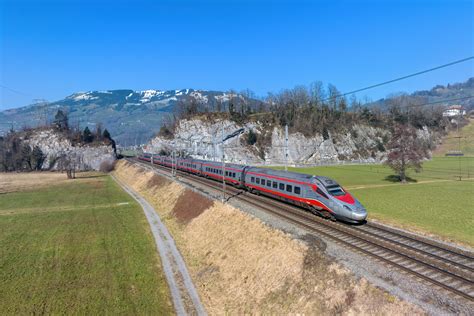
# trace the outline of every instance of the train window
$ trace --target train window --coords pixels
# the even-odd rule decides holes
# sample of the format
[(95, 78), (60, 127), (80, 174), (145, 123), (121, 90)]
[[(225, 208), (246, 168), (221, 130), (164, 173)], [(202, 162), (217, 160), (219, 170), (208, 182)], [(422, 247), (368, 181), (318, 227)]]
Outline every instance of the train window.
[(321, 195), (325, 198), (328, 199), (328, 197), (319, 187), (318, 189), (317, 187), (316, 192)]
[(260, 178), (256, 178), (256, 183), (259, 184), (260, 184)]
[(286, 191), (288, 192), (292, 192), (292, 185), (288, 185), (287, 183), (286, 187)]
[(236, 177), (236, 173), (234, 171), (233, 175), (234, 179)]
[(228, 171), (226, 171), (225, 174), (225, 176), (228, 176)]
[(273, 188), (278, 188), (278, 183), (275, 181), (273, 181)]
[(255, 177), (251, 177), (251, 182), (254, 183), (255, 181)]
[(301, 192), (301, 191), (300, 187), (296, 187), (295, 185), (294, 189), (294, 193), (299, 195)]
[(279, 183), (279, 188), (280, 190), (284, 190), (285, 188), (285, 187), (284, 183)]
[(264, 185), (265, 185), (265, 179), (261, 179), (261, 184)]
[(330, 194), (334, 196), (338, 196), (345, 195), (346, 193), (340, 186), (336, 185), (328, 187), (326, 187), (326, 188)]

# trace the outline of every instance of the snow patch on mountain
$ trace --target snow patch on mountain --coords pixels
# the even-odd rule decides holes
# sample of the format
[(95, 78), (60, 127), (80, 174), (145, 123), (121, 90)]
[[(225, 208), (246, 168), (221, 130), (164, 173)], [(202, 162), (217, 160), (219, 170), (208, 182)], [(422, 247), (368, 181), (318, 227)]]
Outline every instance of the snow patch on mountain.
[(200, 92), (196, 91), (192, 91), (194, 92), (189, 93), (190, 96), (195, 98), (196, 100), (207, 103), (208, 101), (208, 97), (204, 95), (203, 96)]
[(165, 93), (164, 91), (156, 90), (150, 90), (152, 89), (148, 90), (140, 91), (142, 98), (141, 96), (140, 102), (145, 103), (151, 101), (152, 98), (156, 96), (161, 95)]
[(72, 95), (67, 98), (72, 99), (76, 101), (87, 100), (91, 100), (98, 99), (98, 97), (90, 95), (93, 93), (91, 92), (86, 92), (84, 93), (77, 93)]

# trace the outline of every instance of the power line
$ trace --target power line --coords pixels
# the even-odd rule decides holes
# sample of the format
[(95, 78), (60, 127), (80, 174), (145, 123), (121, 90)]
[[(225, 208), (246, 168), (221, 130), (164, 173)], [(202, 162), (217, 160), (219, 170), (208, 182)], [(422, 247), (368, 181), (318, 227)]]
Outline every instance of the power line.
[(447, 67), (474, 59), (474, 55), (469, 57), (458, 60), (445, 64), (435, 67), (414, 73), (393, 79), (376, 84), (361, 88), (351, 91), (345, 93), (339, 94), (335, 96), (324, 99), (322, 102), (341, 97), (356, 93), (385, 85), (406, 79), (423, 74), (430, 72)]
[(26, 96), (30, 96), (32, 95), (16, 90), (2, 84), (0, 84), (0, 87), (15, 93), (21, 95)]

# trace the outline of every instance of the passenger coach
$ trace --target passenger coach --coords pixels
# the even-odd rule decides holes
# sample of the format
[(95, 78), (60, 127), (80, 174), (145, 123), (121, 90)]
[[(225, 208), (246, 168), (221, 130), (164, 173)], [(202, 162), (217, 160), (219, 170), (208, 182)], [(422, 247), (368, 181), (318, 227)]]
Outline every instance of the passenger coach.
[(323, 176), (317, 176), (271, 169), (254, 167), (236, 164), (226, 164), (223, 172), (222, 163), (210, 161), (185, 158), (172, 159), (168, 156), (152, 155), (144, 152), (138, 159), (169, 167), (175, 167), (179, 170), (220, 181), (224, 179), (228, 183), (247, 190), (255, 194), (262, 194), (288, 202), (308, 209), (312, 212), (327, 218), (338, 219), (349, 222), (359, 223), (365, 221), (367, 212), (360, 202), (344, 189), (334, 180)]

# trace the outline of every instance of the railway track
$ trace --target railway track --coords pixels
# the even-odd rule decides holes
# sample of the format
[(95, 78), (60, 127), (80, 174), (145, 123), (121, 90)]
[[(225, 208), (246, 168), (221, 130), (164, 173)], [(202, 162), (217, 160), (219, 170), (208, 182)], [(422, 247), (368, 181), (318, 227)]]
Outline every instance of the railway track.
[[(474, 302), (474, 254), (426, 238), (369, 222), (364, 225), (349, 225), (338, 222), (332, 222), (316, 216), (305, 210), (278, 200), (253, 194), (241, 189), (228, 185), (226, 190), (231, 198), (235, 198), (305, 229), (313, 233), (326, 237), (337, 243), (388, 264), (468, 300), (472, 303)], [(221, 184), (222, 183), (177, 170), (179, 176), (216, 191), (221, 191)], [(148, 163), (135, 159), (129, 160), (152, 169), (158, 169), (168, 173), (169, 168)]]

